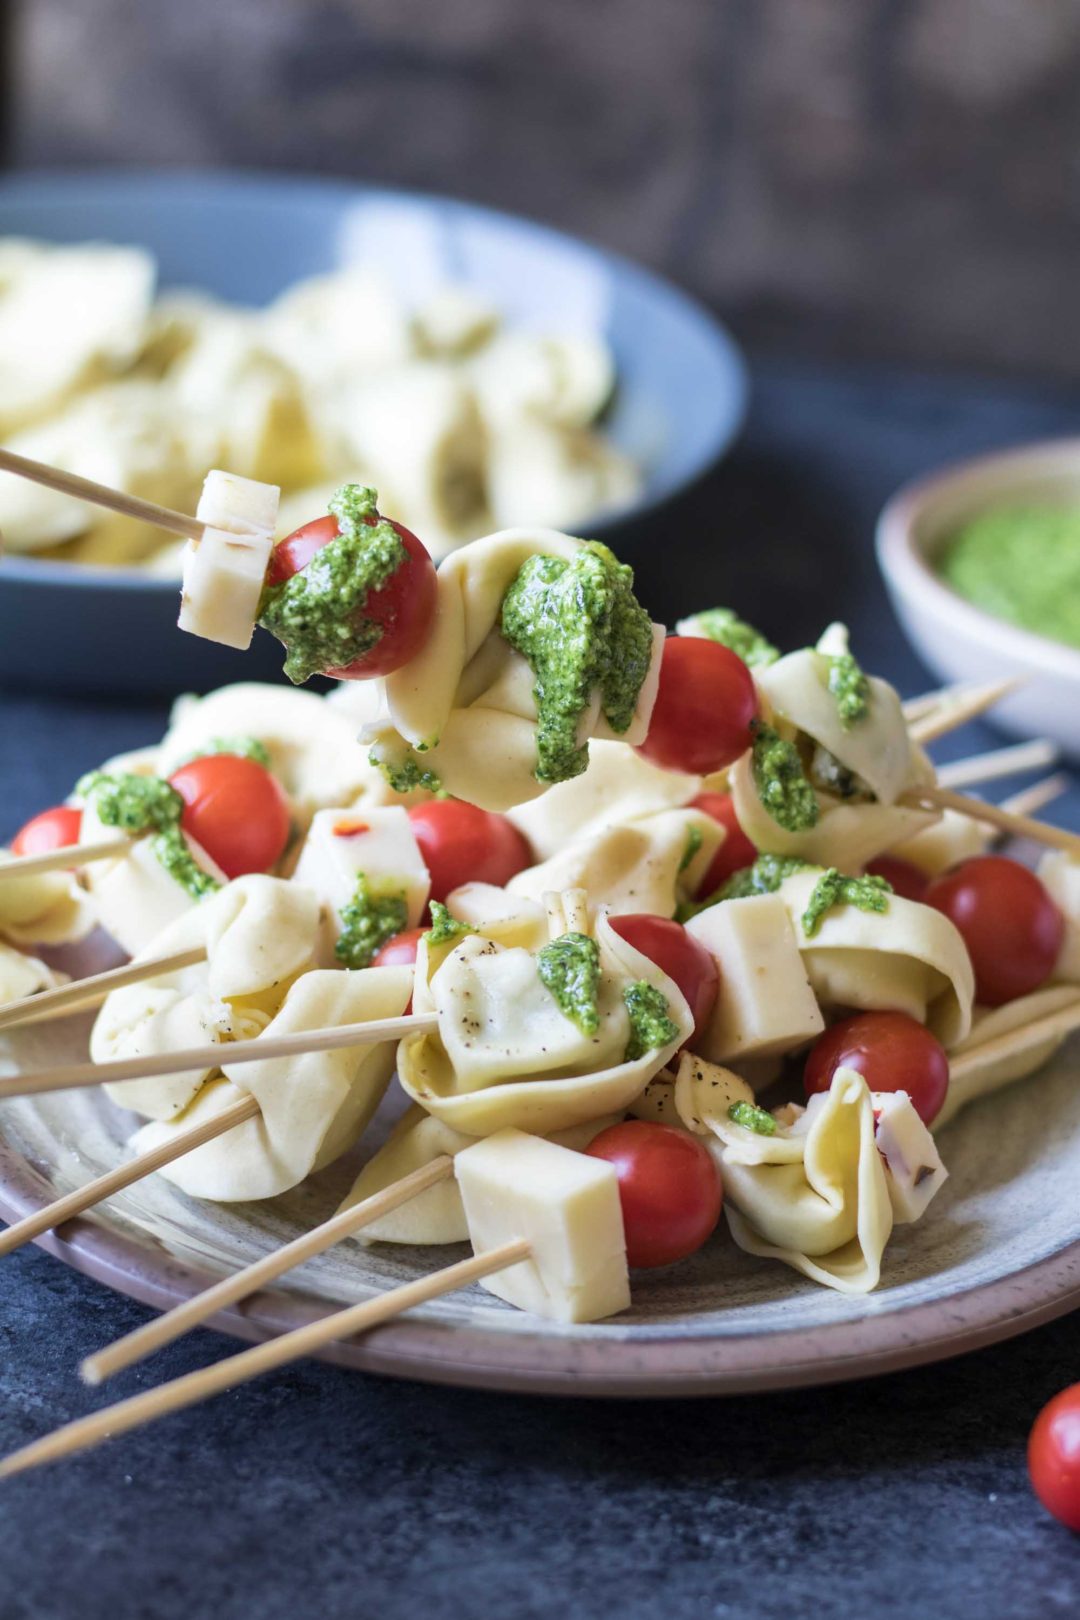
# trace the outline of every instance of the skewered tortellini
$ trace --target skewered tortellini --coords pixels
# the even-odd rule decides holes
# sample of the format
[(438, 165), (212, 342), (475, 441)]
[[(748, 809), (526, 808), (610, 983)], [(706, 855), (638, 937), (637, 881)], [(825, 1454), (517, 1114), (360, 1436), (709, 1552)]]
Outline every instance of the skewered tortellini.
[[(486, 809), (501, 811), (539, 796), (549, 784), (585, 770), (589, 738), (615, 738), (633, 744), (644, 740), (656, 695), (663, 628), (649, 623), (630, 593), (631, 575), (603, 548), (551, 531), (524, 528), (499, 532), (453, 553), (439, 568), (437, 609), (429, 641), (409, 663), (385, 679), (389, 723), (371, 727), (366, 735), (387, 774), (407, 786), (433, 776), (446, 790)], [(546, 663), (544, 682), (508, 638), (507, 611), (510, 588), (515, 586), (518, 639), (532, 635), (537, 657)], [(583, 639), (581, 599), (591, 603), (590, 635)], [(557, 594), (565, 585), (571, 590), (562, 618)], [(539, 715), (537, 693), (542, 683), (547, 689)], [(604, 673), (592, 673), (594, 653)]]
[[(70, 872), (46, 872), (4, 880), (0, 885), (0, 938), (21, 945), (56, 945), (74, 942), (85, 937), (95, 924), (94, 908), (86, 892)], [(0, 863), (10, 861), (10, 853), (0, 848)]]
[(593, 740), (589, 746), (589, 766), (581, 775), (551, 787), (542, 796), (508, 810), (508, 817), (523, 833), (539, 861), (545, 861), (581, 840), (592, 838), (607, 828), (641, 820), (662, 811), (682, 809), (701, 791), (702, 778), (658, 767), (624, 742)]
[(950, 1050), (950, 1082), (944, 1103), (934, 1122), (936, 1130), (945, 1125), (967, 1104), (1040, 1070), (1061, 1046), (1067, 1036), (1039, 1034), (1030, 1028), (1035, 1022), (1076, 1004), (1077, 996), (1075, 985), (1052, 984), (995, 1008), (976, 1008), (969, 1033)]
[(511, 1127), (548, 1135), (627, 1107), (692, 1032), (693, 1018), (678, 988), (655, 965), (618, 936), (602, 913), (596, 920), (595, 941), (572, 928), (536, 952), (472, 934), (441, 947), (423, 939), (417, 959), (414, 1010), (438, 1012), (438, 1031), (407, 1036), (399, 1049), (399, 1076), (405, 1091), (439, 1121), (465, 1134), (482, 1136)]
[[(180, 1116), (145, 1126), (132, 1141), (136, 1153), (167, 1143), (174, 1134), (213, 1117), (250, 1094), (259, 1103), (259, 1114), (164, 1167), (161, 1173), (188, 1195), (222, 1203), (276, 1197), (341, 1156), (359, 1138), (383, 1096), (394, 1067), (394, 1042), (385, 1040), (366, 1045), (229, 1066), (226, 1045), (222, 1050), (221, 1080), (211, 1079)], [(413, 990), (409, 969), (388, 967), (354, 971), (316, 970), (302, 974), (289, 988), (280, 1007), (263, 1031), (264, 1038), (401, 1016)]]
[(0, 939), (0, 1005), (36, 994), (40, 991), (55, 988), (66, 981), (67, 976), (52, 969), (38, 958), (5, 944)]

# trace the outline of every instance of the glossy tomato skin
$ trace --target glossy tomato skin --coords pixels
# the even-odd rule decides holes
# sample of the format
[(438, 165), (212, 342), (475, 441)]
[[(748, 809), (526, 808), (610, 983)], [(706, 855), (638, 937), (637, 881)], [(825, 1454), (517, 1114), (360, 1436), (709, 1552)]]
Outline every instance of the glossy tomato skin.
[(736, 872), (753, 864), (759, 852), (741, 828), (737, 819), (732, 795), (728, 793), (702, 792), (691, 801), (690, 807), (699, 809), (725, 828), (725, 837), (698, 888), (695, 899), (709, 898)]
[(1064, 917), (1038, 877), (1030, 869), (1004, 856), (989, 855), (970, 858), (930, 883), (924, 901), (950, 918), (964, 939), (975, 971), (977, 1002), (996, 1007), (1038, 989), (1052, 972), (1061, 949), (1065, 928)]
[(1043, 1408), (1032, 1429), (1028, 1445), (1028, 1465), (1033, 1488), (1045, 1508), (1070, 1530), (1080, 1533), (1080, 1382), (1066, 1389)]
[(647, 737), (637, 751), (657, 766), (703, 776), (731, 765), (752, 745), (750, 727), (758, 712), (758, 699), (752, 675), (745, 663), (728, 648), (703, 638), (674, 636), (664, 641), (658, 690)]
[(617, 1172), (629, 1266), (637, 1268), (652, 1268), (672, 1263), (691, 1255), (704, 1244), (717, 1225), (722, 1205), (722, 1186), (718, 1170), (706, 1148), (692, 1134), (669, 1126), (633, 1120), (607, 1128), (591, 1142), (586, 1152), (612, 1164)]
[(443, 903), (453, 890), (465, 883), (476, 881), (503, 887), (510, 878), (533, 863), (532, 851), (524, 837), (507, 817), (454, 799), (433, 800), (409, 808), (408, 815), (431, 880), (430, 899)]
[(888, 881), (896, 894), (902, 898), (917, 902), (923, 902), (930, 882), (929, 876), (913, 863), (899, 857), (883, 855), (870, 862), (866, 869), (869, 874), (879, 876)]
[(941, 1110), (949, 1087), (949, 1062), (943, 1047), (931, 1033), (909, 1015), (898, 1011), (874, 1011), (857, 1014), (832, 1025), (820, 1036), (808, 1054), (804, 1070), (804, 1086), (807, 1096), (829, 1090), (837, 1068), (848, 1067), (862, 1074), (872, 1092), (907, 1092), (922, 1121), (929, 1125)]
[(10, 848), (13, 855), (22, 856), (44, 854), (79, 843), (83, 811), (77, 807), (56, 806), (38, 814), (20, 828), (12, 840)]
[(291, 831), (288, 802), (276, 778), (259, 763), (248, 758), (223, 753), (202, 757), (180, 767), (168, 780), (185, 801), (180, 827), (195, 840), (230, 879), (249, 873), (268, 872), (283, 855)]
[(629, 914), (609, 918), (613, 931), (660, 968), (679, 988), (687, 1002), (694, 1020), (694, 1030), (686, 1044), (691, 1045), (707, 1028), (718, 995), (719, 973), (716, 961), (706, 948), (677, 921), (652, 914)]
[[(435, 611), (437, 587), (435, 565), (421, 541), (401, 524), (390, 522), (407, 552), (407, 559), (381, 588), (368, 594), (363, 605), (363, 616), (382, 625), (382, 637), (373, 649), (345, 667), (323, 672), (334, 679), (363, 679), (390, 674), (411, 660), (428, 639)], [(278, 543), (272, 551), (267, 577), (268, 586), (280, 585), (307, 566), (315, 554), (339, 535), (337, 519), (329, 515), (306, 524)], [(374, 516), (366, 520), (373, 526), (379, 519)]]
[(425, 931), (422, 927), (403, 931), (395, 935), (384, 944), (372, 960), (371, 966), (408, 966), (416, 963), (419, 942)]

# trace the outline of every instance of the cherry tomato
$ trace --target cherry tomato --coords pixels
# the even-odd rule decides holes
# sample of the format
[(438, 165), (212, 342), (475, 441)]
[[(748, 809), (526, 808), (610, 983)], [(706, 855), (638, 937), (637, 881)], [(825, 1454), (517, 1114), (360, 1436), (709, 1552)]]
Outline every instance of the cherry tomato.
[(1040, 1413), (1032, 1429), (1028, 1444), (1028, 1467), (1034, 1491), (1045, 1508), (1073, 1532), (1080, 1532), (1080, 1383), (1071, 1386), (1049, 1402)]
[(1064, 917), (1037, 876), (1023, 865), (1005, 857), (990, 855), (970, 858), (930, 883), (924, 901), (948, 916), (962, 935), (974, 965), (977, 1001), (988, 1006), (998, 1006), (1037, 989), (1050, 976), (1060, 952), (1065, 930)]
[(16, 834), (11, 843), (11, 853), (18, 856), (43, 854), (79, 843), (82, 817), (82, 809), (66, 806), (56, 806), (40, 813), (27, 822)]
[(711, 896), (737, 871), (753, 864), (759, 852), (743, 831), (737, 820), (732, 795), (704, 791), (693, 799), (690, 807), (699, 809), (716, 821), (725, 829), (725, 837), (698, 888), (695, 898), (702, 899)]
[(422, 927), (403, 931), (395, 935), (384, 944), (373, 959), (371, 966), (399, 966), (415, 964), (417, 956), (419, 942), (425, 931)]
[(838, 1067), (849, 1067), (863, 1075), (872, 1091), (908, 1093), (916, 1110), (926, 1125), (931, 1123), (944, 1104), (949, 1082), (949, 1063), (943, 1047), (931, 1033), (909, 1015), (898, 1011), (872, 1011), (851, 1016), (829, 1027), (810, 1050), (804, 1067), (804, 1085), (807, 1096), (828, 1090)]
[[(404, 526), (391, 522), (407, 553), (407, 558), (380, 589), (369, 592), (362, 606), (363, 618), (376, 621), (383, 629), (376, 647), (344, 668), (329, 669), (323, 673), (335, 679), (361, 679), (388, 674), (402, 667), (418, 652), (428, 638), (435, 611), (437, 583), (434, 564), (422, 542)], [(339, 535), (338, 519), (330, 515), (310, 521), (279, 542), (272, 551), (267, 576), (267, 585), (279, 585), (306, 567), (316, 553)], [(374, 515), (365, 520), (372, 526), (381, 520)]]
[(750, 726), (759, 709), (753, 678), (745, 663), (730, 649), (702, 637), (669, 637), (664, 643), (657, 697), (646, 739), (637, 751), (656, 765), (703, 776), (731, 765), (751, 744)]
[(691, 1134), (669, 1126), (631, 1120), (605, 1129), (592, 1141), (586, 1152), (611, 1163), (617, 1172), (629, 1266), (643, 1268), (662, 1266), (684, 1258), (701, 1248), (716, 1227), (722, 1204), (722, 1186), (719, 1173), (707, 1149)]
[(516, 873), (533, 864), (533, 855), (525, 838), (506, 817), (454, 799), (434, 800), (409, 808), (408, 815), (431, 880), (431, 899), (443, 903), (450, 892), (466, 882), (477, 881), (503, 887)]
[(687, 1002), (694, 1020), (694, 1030), (687, 1044), (691, 1044), (706, 1029), (718, 994), (719, 976), (717, 963), (709, 951), (678, 922), (651, 914), (632, 914), (610, 918), (611, 928), (624, 940), (655, 964), (677, 985)]
[(272, 774), (257, 762), (247, 758), (223, 753), (202, 757), (180, 767), (168, 780), (185, 801), (180, 827), (200, 845), (230, 879), (249, 873), (269, 871), (282, 856), (290, 833), (289, 809), (285, 794)]
[(895, 893), (902, 898), (918, 902), (924, 901), (930, 878), (912, 862), (895, 856), (883, 855), (870, 862), (866, 869), (869, 874), (880, 876), (890, 883)]

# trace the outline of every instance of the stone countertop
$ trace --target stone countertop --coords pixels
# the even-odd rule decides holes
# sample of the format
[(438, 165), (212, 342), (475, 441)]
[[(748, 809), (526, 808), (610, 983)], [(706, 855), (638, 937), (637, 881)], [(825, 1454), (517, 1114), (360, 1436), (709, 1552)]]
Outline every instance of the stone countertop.
[[(936, 1367), (831, 1389), (695, 1402), (606, 1403), (489, 1395), (376, 1379), (306, 1362), (76, 1460), (0, 1486), (0, 1613), (4, 1620), (291, 1620), (411, 1616), (429, 1606), (443, 1617), (730, 1617), (832, 1620), (1009, 1620), (1080, 1613), (1080, 1543), (1045, 1516), (1027, 1488), (1025, 1435), (1042, 1402), (1080, 1375), (1075, 1315), (1010, 1343)], [(661, 519), (663, 548), (634, 555), (643, 599), (668, 621), (697, 601), (728, 600), (784, 645), (809, 640), (832, 617), (850, 618), (863, 660), (911, 694), (932, 683), (903, 642), (876, 575), (870, 543), (875, 512), (899, 481), (958, 455), (1075, 429), (1076, 393), (854, 371), (834, 373), (772, 365), (758, 369), (752, 418), (740, 447), (699, 493)], [(0, 1449), (5, 1451), (95, 1406), (74, 1372), (79, 1358), (145, 1319), (146, 1310), (30, 1249), (0, 1265)], [(161, 731), (162, 709), (0, 696), (0, 743), (5, 761), (0, 837), (65, 791), (80, 771)], [(129, 1394), (230, 1352), (221, 1337), (201, 1332), (118, 1380), (116, 1395)], [(993, 743), (994, 734), (979, 726), (947, 742), (953, 755)], [(1071, 794), (1058, 813), (1080, 826), (1080, 794)]]

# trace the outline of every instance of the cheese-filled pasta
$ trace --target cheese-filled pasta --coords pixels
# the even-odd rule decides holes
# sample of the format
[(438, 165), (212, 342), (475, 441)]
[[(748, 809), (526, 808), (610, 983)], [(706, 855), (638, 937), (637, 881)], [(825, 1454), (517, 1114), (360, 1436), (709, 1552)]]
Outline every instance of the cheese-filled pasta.
[(39, 959), (6, 944), (0, 939), (0, 1005), (36, 994), (41, 991), (55, 988), (66, 982), (67, 976), (52, 969)]
[[(0, 882), (0, 938), (21, 945), (37, 944), (50, 946), (71, 943), (84, 938), (95, 925), (95, 911), (91, 899), (71, 872), (46, 872), (6, 879)], [(0, 848), (0, 864), (11, 860), (9, 852)]]
[(666, 810), (687, 807), (702, 787), (701, 777), (657, 767), (623, 742), (595, 740), (590, 742), (588, 770), (573, 779), (552, 786), (545, 794), (506, 812), (528, 841), (540, 862), (583, 840), (613, 826), (621, 826)]
[[(1039, 1071), (1061, 1047), (1066, 1037), (1064, 1033), (1050, 1036), (1028, 1033), (1028, 1025), (1076, 1004), (1077, 994), (1075, 986), (1060, 984), (1047, 986), (996, 1008), (976, 1008), (969, 1034), (948, 1051), (952, 1067), (946, 1100), (934, 1122), (936, 1131), (950, 1121), (965, 1105)], [(983, 1057), (980, 1050), (993, 1042), (996, 1046)], [(1010, 1036), (1014, 1038), (997, 1048), (998, 1039)]]

